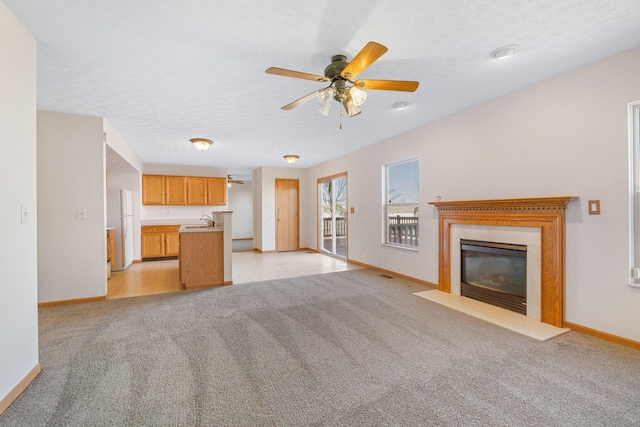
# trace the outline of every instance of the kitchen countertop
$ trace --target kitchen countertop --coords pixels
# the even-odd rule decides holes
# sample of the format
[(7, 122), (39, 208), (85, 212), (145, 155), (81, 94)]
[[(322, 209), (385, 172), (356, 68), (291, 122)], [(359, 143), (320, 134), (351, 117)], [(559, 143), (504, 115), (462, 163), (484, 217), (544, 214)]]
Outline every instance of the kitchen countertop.
[(204, 225), (204, 221), (197, 219), (162, 219), (158, 220), (141, 220), (141, 226), (166, 225)]
[(180, 233), (209, 232), (221, 232), (223, 231), (222, 227), (209, 227), (205, 225), (199, 225), (201, 224), (197, 225), (182, 225), (179, 231)]

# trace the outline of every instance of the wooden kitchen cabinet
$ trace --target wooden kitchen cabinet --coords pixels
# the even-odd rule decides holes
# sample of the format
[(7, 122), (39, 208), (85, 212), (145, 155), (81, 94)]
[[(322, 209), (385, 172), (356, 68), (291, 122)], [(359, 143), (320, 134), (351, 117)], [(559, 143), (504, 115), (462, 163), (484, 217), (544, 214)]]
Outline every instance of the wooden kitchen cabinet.
[(149, 258), (164, 257), (164, 233), (160, 232), (146, 232), (142, 231), (142, 258)]
[(227, 179), (219, 177), (197, 177), (175, 176), (153, 175), (143, 175), (142, 188), (142, 199), (144, 205), (226, 205), (227, 197)]
[(180, 233), (180, 255), (179, 268), (180, 282), (185, 285), (185, 289), (191, 289), (222, 285), (224, 284), (224, 251), (223, 232), (219, 231), (208, 231), (198, 232), (184, 232)]
[(173, 257), (178, 256), (179, 252), (179, 235), (178, 231), (181, 225), (164, 225), (160, 226), (141, 226), (142, 259), (156, 258)]
[(166, 256), (179, 256), (179, 231), (173, 232), (165, 232), (165, 247), (164, 251)]
[(107, 231), (107, 262), (113, 260), (115, 264), (116, 255), (115, 232), (115, 230), (111, 229)]
[(187, 204), (187, 177), (179, 176), (165, 176), (165, 189), (166, 187), (165, 204), (168, 205), (183, 205)]
[(165, 177), (160, 175), (142, 175), (142, 201), (144, 205), (161, 205), (165, 204)]
[(207, 180), (210, 178), (202, 177), (188, 177), (187, 192), (187, 204), (192, 205), (207, 205)]
[(226, 205), (227, 186), (227, 182), (226, 178), (215, 178), (211, 177), (207, 179), (207, 205)]

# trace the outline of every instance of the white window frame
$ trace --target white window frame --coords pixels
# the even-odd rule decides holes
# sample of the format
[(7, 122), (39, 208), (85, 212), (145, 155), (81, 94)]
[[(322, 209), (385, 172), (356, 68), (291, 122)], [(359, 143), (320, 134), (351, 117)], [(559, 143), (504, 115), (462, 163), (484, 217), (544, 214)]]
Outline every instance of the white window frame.
[(629, 193), (629, 210), (630, 208), (629, 222), (630, 250), (629, 286), (640, 288), (640, 100), (629, 104), (629, 174), (630, 178)]
[[(387, 246), (401, 248), (406, 250), (419, 251), (419, 233), (416, 245), (402, 244), (404, 243), (389, 242), (389, 215), (388, 211), (389, 203), (388, 196), (389, 190), (388, 167), (416, 161), (418, 165), (418, 175), (420, 174), (420, 165), (418, 157), (415, 157), (384, 164), (382, 168), (383, 182), (383, 210), (382, 208), (383, 218), (382, 245)], [(419, 209), (419, 191), (420, 181), (418, 176), (418, 200), (413, 203), (398, 203), (392, 205), (394, 206), (417, 206)], [(418, 233), (420, 228), (419, 221), (418, 219), (417, 229)]]

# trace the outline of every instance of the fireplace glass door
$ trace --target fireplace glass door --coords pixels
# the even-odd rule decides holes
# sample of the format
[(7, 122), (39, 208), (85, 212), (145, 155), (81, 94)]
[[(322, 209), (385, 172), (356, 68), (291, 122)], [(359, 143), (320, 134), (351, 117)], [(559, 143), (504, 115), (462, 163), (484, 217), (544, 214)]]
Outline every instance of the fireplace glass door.
[(526, 246), (466, 240), (461, 240), (461, 295), (514, 311), (526, 315)]

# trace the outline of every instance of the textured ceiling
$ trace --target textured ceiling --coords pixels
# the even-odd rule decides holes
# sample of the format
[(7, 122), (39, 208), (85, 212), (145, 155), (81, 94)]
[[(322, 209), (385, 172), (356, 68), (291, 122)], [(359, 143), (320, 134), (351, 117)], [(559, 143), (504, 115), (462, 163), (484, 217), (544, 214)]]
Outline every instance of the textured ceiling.
[[(640, 7), (637, 0), (450, 0), (260, 1), (164, 0), (2, 0), (38, 41), (38, 109), (105, 117), (144, 163), (227, 167), (232, 175), (247, 176), (258, 166), (287, 166), (281, 155), (292, 153), (301, 155), (296, 167), (307, 168), (559, 74), (640, 45)], [(273, 66), (321, 75), (333, 54), (345, 54), (350, 59), (371, 39), (390, 49), (358, 78), (418, 80), (421, 86), (413, 93), (370, 91), (361, 116), (341, 118), (335, 103), (328, 118), (318, 113), (315, 99), (288, 112), (279, 108), (327, 84), (266, 74), (264, 69)], [(505, 44), (518, 44), (519, 52), (507, 60), (490, 59), (490, 51)], [(188, 141), (195, 136), (214, 139), (213, 148), (201, 154)], [(390, 107), (395, 101), (408, 101), (412, 106), (400, 112)]]

